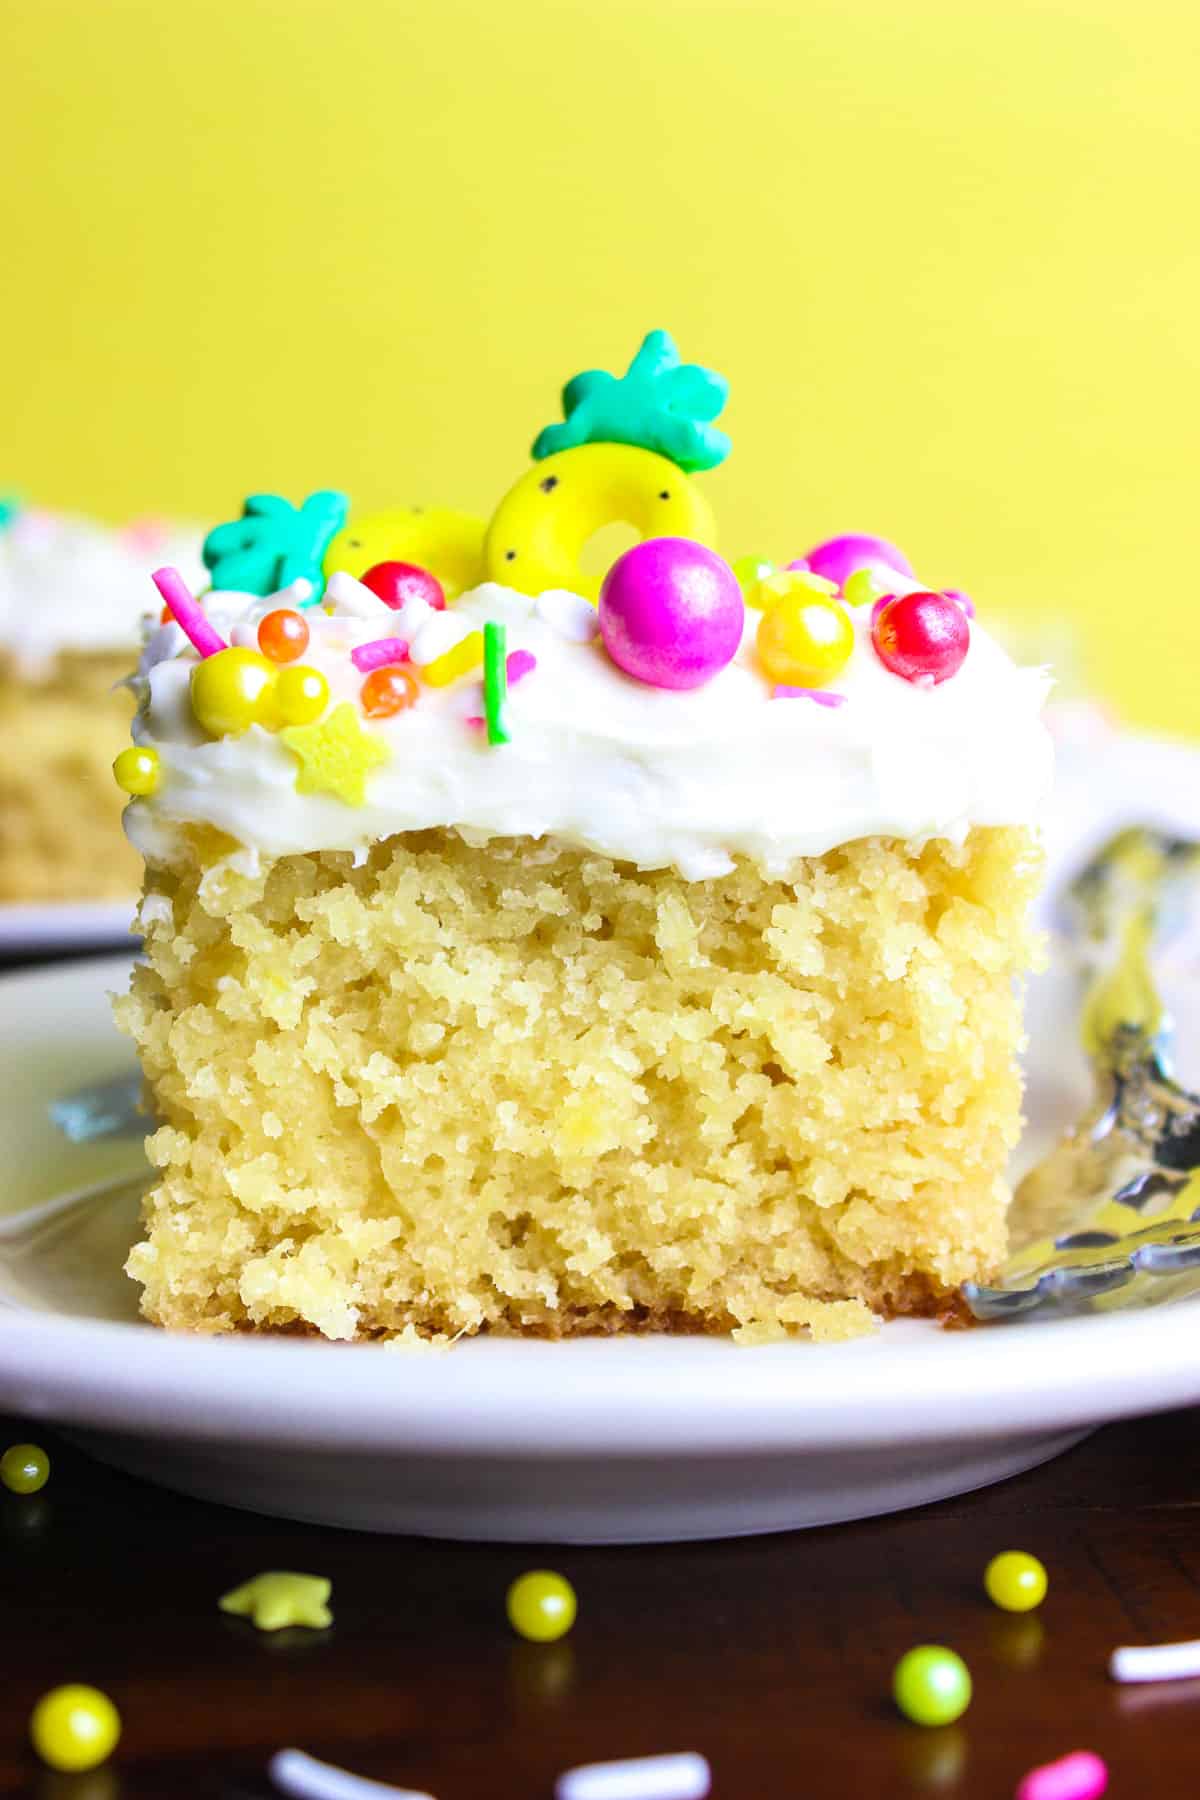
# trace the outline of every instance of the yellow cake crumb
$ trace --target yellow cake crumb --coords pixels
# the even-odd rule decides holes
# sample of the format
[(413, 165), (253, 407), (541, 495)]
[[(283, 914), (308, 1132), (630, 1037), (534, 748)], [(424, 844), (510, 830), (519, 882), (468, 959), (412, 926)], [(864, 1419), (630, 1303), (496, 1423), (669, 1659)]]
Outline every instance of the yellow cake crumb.
[(138, 892), (142, 864), (121, 830), (122, 796), (111, 774), (114, 757), (127, 744), (133, 701), (127, 689), (115, 687), (128, 673), (129, 653), (78, 653), (61, 653), (45, 676), (36, 681), (0, 660), (0, 902), (78, 900), (132, 897)]
[(748, 864), (704, 883), (529, 839), (472, 846), (450, 830), (413, 834), (377, 844), (359, 868), (348, 853), (295, 854), (240, 867), (212, 832), (194, 830), (177, 860), (147, 869), (146, 957), (117, 1016), (137, 1044), (162, 1126), (148, 1142), (158, 1174), (129, 1266), (151, 1320), (199, 1331), (306, 1329), (337, 1338), (669, 1329), (730, 1333), (752, 1343), (801, 1332), (832, 1340), (869, 1329), (873, 1314), (938, 1311), (963, 1279), (987, 1277), (1005, 1251), (1005, 1162), (1020, 1125), (1018, 977), (1029, 959), (1026, 916), (1041, 858), (1026, 830), (976, 829), (963, 846), (868, 838), (796, 864), (786, 880), (768, 880)]

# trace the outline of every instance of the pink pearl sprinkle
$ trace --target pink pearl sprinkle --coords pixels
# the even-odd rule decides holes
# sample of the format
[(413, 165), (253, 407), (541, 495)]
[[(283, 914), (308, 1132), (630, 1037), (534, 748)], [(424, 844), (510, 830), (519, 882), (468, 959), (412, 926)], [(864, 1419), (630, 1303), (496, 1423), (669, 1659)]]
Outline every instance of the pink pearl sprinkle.
[(847, 696), (840, 693), (782, 684), (776, 684), (771, 694), (773, 699), (792, 698), (806, 698), (828, 708), (836, 708), (845, 704)]
[(1090, 1751), (1076, 1751), (1052, 1763), (1034, 1768), (1026, 1774), (1017, 1787), (1015, 1800), (1094, 1800), (1106, 1790), (1108, 1783), (1108, 1769), (1102, 1759)]
[(509, 654), (506, 661), (507, 682), (511, 687), (536, 667), (537, 659), (533, 653), (524, 649), (518, 649)]
[(409, 646), (406, 640), (393, 637), (369, 641), (351, 651), (351, 662), (360, 672), (366, 673), (378, 668), (406, 661), (409, 655)]
[(201, 606), (191, 594), (179, 571), (167, 565), (152, 574), (151, 578), (166, 605), (202, 659), (227, 648), (226, 642), (209, 622)]

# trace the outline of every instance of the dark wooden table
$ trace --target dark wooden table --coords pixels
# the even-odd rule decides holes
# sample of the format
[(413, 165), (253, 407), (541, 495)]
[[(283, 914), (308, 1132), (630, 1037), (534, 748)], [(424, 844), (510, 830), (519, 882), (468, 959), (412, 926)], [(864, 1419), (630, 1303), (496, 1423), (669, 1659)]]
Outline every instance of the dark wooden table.
[[(1104, 1665), (1115, 1644), (1200, 1635), (1200, 1414), (1187, 1412), (1107, 1428), (1051, 1465), (982, 1493), (880, 1521), (756, 1540), (641, 1549), (465, 1547), (345, 1533), (273, 1521), (178, 1498), (107, 1469), (45, 1430), (0, 1420), (0, 1444), (32, 1436), (53, 1454), (54, 1478), (39, 1497), (0, 1496), (0, 1793), (44, 1800), (269, 1800), (264, 1764), (273, 1749), (292, 1743), (366, 1775), (426, 1790), (441, 1800), (550, 1800), (556, 1773), (581, 1761), (678, 1749), (701, 1749), (713, 1763), (715, 1800), (804, 1800), (931, 1795), (1007, 1800), (1028, 1767), (1084, 1746), (1108, 1759), (1113, 1800), (1169, 1800), (1200, 1794), (1200, 1682), (1138, 1691), (1111, 1686)], [(39, 1773), (26, 1742), (26, 1717), (41, 1691), (66, 1680), (92, 1681), (112, 1694), (125, 1718), (125, 1737), (109, 1769), (74, 1779)], [(283, 1567), (332, 1576), (335, 1622), (329, 1633), (267, 1637), (217, 1611), (218, 1596), (252, 1574)], [(926, 1733), (897, 1720), (887, 1696), (896, 1657), (923, 1640), (954, 1645), (972, 1667), (977, 1697), (960, 1725)], [(579, 1591), (579, 1620), (569, 1639), (543, 1648), (514, 1641), (502, 1613), (506, 1584), (524, 1568), (549, 1565), (565, 1572)], [(1040, 1615), (1004, 1616), (982, 1598), (979, 1576), (989, 1555), (1007, 1546), (1034, 1550), (1050, 1570), (1050, 1594)]]

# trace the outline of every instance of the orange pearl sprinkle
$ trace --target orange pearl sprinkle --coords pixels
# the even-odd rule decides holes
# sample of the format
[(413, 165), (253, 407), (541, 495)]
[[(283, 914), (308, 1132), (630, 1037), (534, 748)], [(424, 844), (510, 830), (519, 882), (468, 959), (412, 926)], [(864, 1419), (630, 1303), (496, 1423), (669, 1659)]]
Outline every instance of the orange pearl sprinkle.
[(373, 670), (364, 680), (360, 695), (361, 708), (367, 716), (379, 718), (391, 716), (412, 706), (419, 697), (420, 689), (416, 678), (405, 665), (391, 664)]
[(310, 642), (310, 631), (307, 623), (299, 612), (287, 608), (274, 610), (263, 617), (258, 627), (257, 637), (260, 650), (276, 664), (287, 664), (295, 661), (304, 654)]

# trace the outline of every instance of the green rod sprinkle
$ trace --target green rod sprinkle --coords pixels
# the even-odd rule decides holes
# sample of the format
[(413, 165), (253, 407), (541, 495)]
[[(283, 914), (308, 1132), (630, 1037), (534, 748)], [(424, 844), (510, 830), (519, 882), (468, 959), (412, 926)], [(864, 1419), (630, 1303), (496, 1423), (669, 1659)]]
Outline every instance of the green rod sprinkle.
[(494, 746), (512, 742), (507, 720), (507, 698), (508, 692), (506, 627), (503, 623), (487, 622), (484, 627), (484, 698), (488, 744)]

